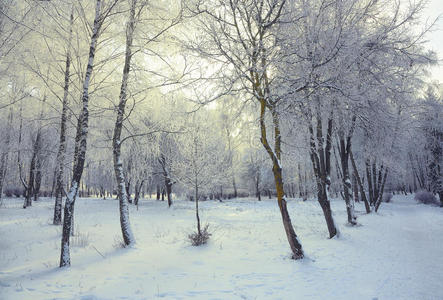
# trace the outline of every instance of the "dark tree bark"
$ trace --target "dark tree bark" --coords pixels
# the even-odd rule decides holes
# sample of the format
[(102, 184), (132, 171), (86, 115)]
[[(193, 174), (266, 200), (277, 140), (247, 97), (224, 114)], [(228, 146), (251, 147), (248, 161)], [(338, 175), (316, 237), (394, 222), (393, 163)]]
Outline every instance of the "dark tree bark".
[(365, 163), (366, 169), (366, 174), (368, 189), (369, 199), (369, 203), (372, 207), (373, 206), (375, 202), (374, 197), (374, 193), (373, 189), (371, 172), (370, 165), (370, 160), (368, 159), (367, 158)]
[[(140, 180), (142, 181), (137, 182), (135, 186), (135, 190), (134, 205), (138, 206), (140, 195), (141, 191), (142, 193), (144, 182), (144, 180)], [(144, 196), (145, 195), (141, 196), (144, 197)]]
[(234, 198), (237, 198), (238, 194), (236, 183), (235, 179), (234, 177), (232, 181), (234, 192)]
[(34, 185), (34, 189), (33, 193), (34, 201), (38, 201), (40, 195), (40, 191), (42, 179), (42, 175), (41, 168), (42, 168), (41, 163), (42, 165), (41, 158), (41, 154), (37, 156), (36, 166), (35, 177)]
[(20, 108), (19, 120), (20, 119), (19, 131), (18, 142), (17, 161), (19, 172), (19, 177), (24, 189), (24, 193), (25, 199), (24, 203), (23, 208), (27, 208), (28, 201), (27, 196), (28, 184), (22, 174), (22, 170), (23, 168), (21, 158), (21, 151), (22, 131), (23, 126), (22, 109), (22, 105)]
[(128, 203), (132, 204), (131, 194), (130, 190), (131, 186), (131, 180), (130, 178), (125, 180), (125, 188), (127, 196), (127, 199)]
[[(165, 183), (165, 188), (164, 190), (166, 193), (168, 201), (168, 206), (169, 208), (172, 204), (172, 187), (173, 183), (170, 177), (170, 175), (166, 160), (166, 157), (161, 153), (159, 158), (159, 162), (162, 169), (162, 172)], [(164, 199), (164, 195), (162, 192), (162, 200)]]
[(324, 141), (323, 134), (322, 120), (321, 115), (320, 108), (317, 108), (316, 123), (317, 121), (316, 132), (316, 136), (315, 138), (313, 125), (309, 120), (310, 146), (310, 155), (316, 180), (318, 201), (322, 209), (327, 226), (330, 238), (334, 237), (338, 233), (332, 215), (330, 204), (328, 197), (328, 191), (330, 184), (330, 167), (332, 140), (332, 113), (328, 120), (328, 124), (326, 138), (326, 145), (323, 146)]
[(364, 185), (359, 174), (353, 155), (352, 151), (350, 151), (350, 158), (352, 165), (354, 174), (356, 178), (358, 184), (360, 188), (360, 193), (362, 200), (363, 201), (365, 205), (366, 213), (370, 213), (371, 212), (370, 205), (367, 199), (364, 187)]
[(256, 171), (255, 182), (255, 188), (256, 196), (259, 202), (260, 201), (261, 201), (260, 183), (261, 179), (260, 170), (259, 169)]
[(354, 202), (360, 202), (357, 179), (355, 173), (356, 172), (353, 172), (352, 177), (352, 190), (353, 194)]
[[(40, 127), (37, 131), (36, 137), (33, 145), (33, 149), (31, 161), (30, 166), (28, 182), (26, 188), (26, 192), (25, 201), (23, 207), (24, 208), (32, 205), (32, 199), (35, 195), (36, 189), (36, 177), (40, 163), (41, 140), (41, 132)], [(37, 181), (42, 179), (40, 177)], [(39, 182), (37, 182), (37, 185), (39, 185)]]
[[(375, 212), (378, 212), (378, 210), (383, 199), (383, 197), (384, 189), (387, 177), (388, 172), (388, 168), (386, 168), (384, 173), (383, 178), (380, 182), (380, 179), (379, 181), (381, 185), (380, 190), (380, 194), (379, 194), (377, 202), (375, 206)], [(381, 174), (380, 172), (380, 177), (378, 178), (381, 178)], [(381, 169), (382, 171), (382, 168)]]
[[(261, 142), (271, 159), (273, 164), (272, 170), (273, 172), (277, 195), (277, 199), (280, 210), (285, 231), (292, 253), (292, 259), (300, 259), (304, 257), (302, 246), (298, 239), (294, 229), (287, 209), (287, 205), (285, 197), (284, 187), (282, 173), (282, 168), (280, 163), (281, 159), (281, 137), (279, 121), (279, 116), (274, 105), (267, 104), (266, 98), (260, 98), (260, 118)], [(267, 107), (269, 109), (272, 116), (272, 122), (274, 129), (274, 149), (272, 149), (268, 142), (265, 115)], [(256, 91), (260, 93), (261, 89)]]
[(33, 155), (31, 159), (29, 175), (28, 179), (28, 183), (25, 192), (25, 198), (23, 208), (28, 208), (26, 207), (32, 206), (32, 200), (34, 183), (35, 165), (35, 159), (36, 161), (35, 153), (33, 153)]

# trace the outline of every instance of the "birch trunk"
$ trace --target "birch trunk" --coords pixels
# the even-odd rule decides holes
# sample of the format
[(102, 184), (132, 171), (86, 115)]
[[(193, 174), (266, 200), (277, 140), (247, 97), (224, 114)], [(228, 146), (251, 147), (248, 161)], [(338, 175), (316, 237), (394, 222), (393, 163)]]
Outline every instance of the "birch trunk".
[(342, 135), (340, 138), (340, 151), (341, 165), (343, 177), (342, 179), (344, 194), (344, 198), (346, 205), (348, 224), (352, 225), (356, 225), (356, 217), (354, 211), (354, 206), (353, 199), (350, 194), (351, 186), (348, 163), (349, 162), (350, 140), (349, 137), (345, 143), (345, 141)]
[(127, 99), (127, 90), (130, 68), (130, 64), (132, 56), (131, 50), (133, 39), (133, 35), (135, 24), (135, 9), (137, 0), (132, 0), (126, 30), (126, 39), (125, 60), (123, 70), (119, 101), (117, 113), (117, 117), (114, 129), (113, 142), (113, 150), (114, 168), (117, 184), (117, 191), (119, 202), (120, 222), (124, 243), (127, 246), (135, 243), (135, 239), (133, 235), (129, 219), (128, 196), (125, 185), (125, 176), (123, 170), (123, 163), (121, 159), (121, 135), (125, 114), (125, 110)]
[(66, 149), (66, 127), (68, 108), (69, 83), (70, 75), (71, 53), (71, 45), (73, 28), (74, 12), (74, 7), (72, 7), (70, 16), (69, 35), (68, 41), (67, 48), (64, 79), (64, 91), (62, 105), (62, 109), (60, 125), (59, 147), (58, 149), (56, 161), (57, 164), (56, 169), (56, 187), (55, 191), (56, 195), (54, 210), (53, 225), (60, 225), (62, 220), (62, 216), (61, 212), (62, 208), (63, 184), (64, 169), (64, 165)]
[(75, 150), (75, 157), (72, 175), (71, 187), (66, 197), (61, 245), (60, 267), (66, 267), (71, 265), (70, 254), (70, 237), (75, 200), (77, 195), (84, 167), (87, 145), (89, 111), (88, 107), (89, 103), (89, 86), (93, 70), (95, 53), (101, 25), (103, 21), (101, 17), (102, 0), (96, 0), (95, 16), (93, 25), (89, 51), (89, 57), (83, 84), (82, 101), (82, 110), (78, 119)]
[(339, 142), (339, 146), (340, 158), (342, 173), (342, 179), (344, 195), (344, 198), (346, 205), (348, 224), (353, 225), (357, 225), (354, 209), (354, 200), (351, 195), (351, 184), (349, 168), (349, 158), (351, 150), (351, 145), (352, 137), (354, 132), (356, 121), (356, 117), (355, 114), (352, 118), (351, 126), (345, 138), (345, 133), (343, 128), (338, 132)]
[(37, 154), (36, 167), (35, 174), (34, 189), (33, 193), (34, 201), (38, 201), (39, 199), (41, 185), (42, 179), (42, 174), (41, 170), (42, 166), (41, 155), (41, 149), (39, 149), (39, 153)]
[(13, 116), (12, 109), (11, 109), (8, 115), (8, 123), (6, 131), (6, 134), (4, 142), (4, 151), (1, 155), (0, 162), (0, 204), (1, 202), (2, 196), (4, 183), (7, 173), (7, 167), (9, 155), (10, 139), (11, 137), (10, 132), (11, 134)]
[(23, 207), (24, 208), (29, 207), (27, 206), (32, 206), (32, 199), (34, 195), (35, 191), (35, 179), (39, 162), (38, 163), (40, 148), (41, 133), (39, 128), (36, 137), (33, 147), (33, 151), (30, 166), (28, 181), (26, 192), (25, 201)]
[(22, 130), (23, 125), (22, 110), (22, 105), (20, 108), (19, 118), (20, 120), (19, 130), (18, 143), (17, 160), (19, 175), (20, 180), (24, 188), (25, 194), (25, 201), (23, 207), (24, 208), (26, 208), (27, 201), (26, 200), (26, 194), (28, 189), (28, 185), (22, 175), (22, 170), (23, 168), (21, 158), (21, 150)]

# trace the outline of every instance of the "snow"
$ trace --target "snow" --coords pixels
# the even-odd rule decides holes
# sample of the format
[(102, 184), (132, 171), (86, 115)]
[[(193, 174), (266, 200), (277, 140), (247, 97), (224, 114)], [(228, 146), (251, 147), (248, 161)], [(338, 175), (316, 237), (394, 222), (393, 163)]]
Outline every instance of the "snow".
[(347, 221), (344, 200), (331, 200), (335, 220), (341, 228), (340, 238), (327, 239), (328, 233), (320, 207), (315, 200), (288, 199), (288, 208), (297, 234), (307, 257), (300, 261), (292, 261), (276, 200), (243, 199), (200, 202), (202, 223), (209, 222), (212, 236), (208, 244), (200, 247), (191, 247), (185, 236), (195, 230), (194, 202), (177, 200), (169, 210), (166, 202), (141, 199), (138, 212), (134, 206), (130, 206), (131, 223), (137, 242), (136, 246), (124, 250), (115, 246), (117, 240), (121, 240), (118, 205), (116, 200), (87, 199), (79, 198), (76, 202), (76, 233), (89, 241), (84, 245), (71, 241), (71, 268), (58, 268), (60, 249), (61, 226), (52, 226), (53, 200), (47, 199), (34, 203), (30, 209), (21, 209), (22, 199), (4, 199), (4, 206), (0, 208), (0, 299), (190, 299), (438, 299), (442, 299), (443, 259), (440, 248), (443, 243), (443, 209), (416, 203), (411, 196), (394, 196), (391, 203), (383, 203), (378, 214), (365, 215), (363, 203), (356, 203), (356, 212), (362, 225), (356, 227), (344, 226)]

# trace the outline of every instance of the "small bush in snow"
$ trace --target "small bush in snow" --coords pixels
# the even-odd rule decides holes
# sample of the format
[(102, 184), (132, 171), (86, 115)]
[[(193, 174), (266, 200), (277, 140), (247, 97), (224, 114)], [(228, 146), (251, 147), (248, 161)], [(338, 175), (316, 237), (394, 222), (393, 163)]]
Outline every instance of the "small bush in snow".
[(15, 196), (16, 197), (18, 198), (23, 196), (24, 198), (25, 196), (25, 190), (17, 188), (13, 190), (13, 192)]
[(124, 248), (126, 248), (126, 244), (125, 244), (123, 239), (122, 236), (115, 236), (114, 238), (114, 242), (113, 247), (117, 249)]
[(87, 233), (85, 234), (81, 233), (77, 228), (77, 234), (71, 237), (71, 241), (70, 242), (73, 247), (78, 247), (83, 248), (87, 247), (90, 243), (89, 234)]
[(24, 191), (22, 189), (16, 188), (9, 188), (5, 190), (4, 189), (4, 194), (8, 197), (14, 197), (12, 196), (19, 197), (24, 196)]
[(5, 196), (8, 197), (12, 197), (13, 195), (13, 191), (10, 189), (6, 189), (4, 192)]
[(425, 191), (420, 191), (415, 194), (415, 200), (422, 203), (427, 204), (433, 204), (438, 205), (440, 204), (436, 197), (431, 192)]
[(389, 203), (389, 201), (390, 203), (393, 197), (393, 194), (391, 193), (383, 193), (383, 197), (382, 198), (383, 202)]
[(200, 235), (198, 232), (194, 232), (194, 233), (188, 235), (188, 237), (190, 241), (193, 246), (199, 246), (207, 243), (211, 235), (208, 230), (209, 224), (206, 224), (203, 229), (202, 228)]

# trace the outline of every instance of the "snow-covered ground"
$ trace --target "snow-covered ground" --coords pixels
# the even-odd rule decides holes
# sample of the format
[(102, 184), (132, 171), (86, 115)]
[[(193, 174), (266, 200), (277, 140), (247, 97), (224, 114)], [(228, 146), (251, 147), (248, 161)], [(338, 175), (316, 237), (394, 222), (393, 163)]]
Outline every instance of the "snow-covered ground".
[(344, 201), (338, 200), (332, 202), (336, 222), (341, 232), (340, 238), (329, 240), (320, 206), (314, 201), (290, 200), (288, 204), (293, 223), (303, 245), (307, 258), (301, 261), (291, 260), (276, 200), (257, 201), (253, 199), (228, 200), (222, 203), (213, 201), (201, 202), (201, 219), (209, 223), (213, 236), (207, 245), (199, 247), (190, 246), (186, 235), (195, 229), (194, 202), (178, 201), (169, 210), (165, 202), (144, 199), (138, 209), (130, 207), (130, 216), (137, 243), (133, 249), (122, 249), (116, 246), (121, 236), (119, 225), (118, 202), (114, 200), (80, 199), (76, 201), (75, 216), (77, 236), (73, 242), (71, 268), (59, 269), (61, 226), (52, 226), (53, 200), (42, 200), (26, 210), (21, 209), (22, 200), (5, 199), (0, 211), (0, 299), (171, 299), (413, 299), (443, 299), (443, 209), (416, 203), (411, 196), (395, 196), (392, 203), (382, 204), (379, 214), (363, 215), (363, 206), (357, 205), (360, 227), (345, 227), (346, 217)]

